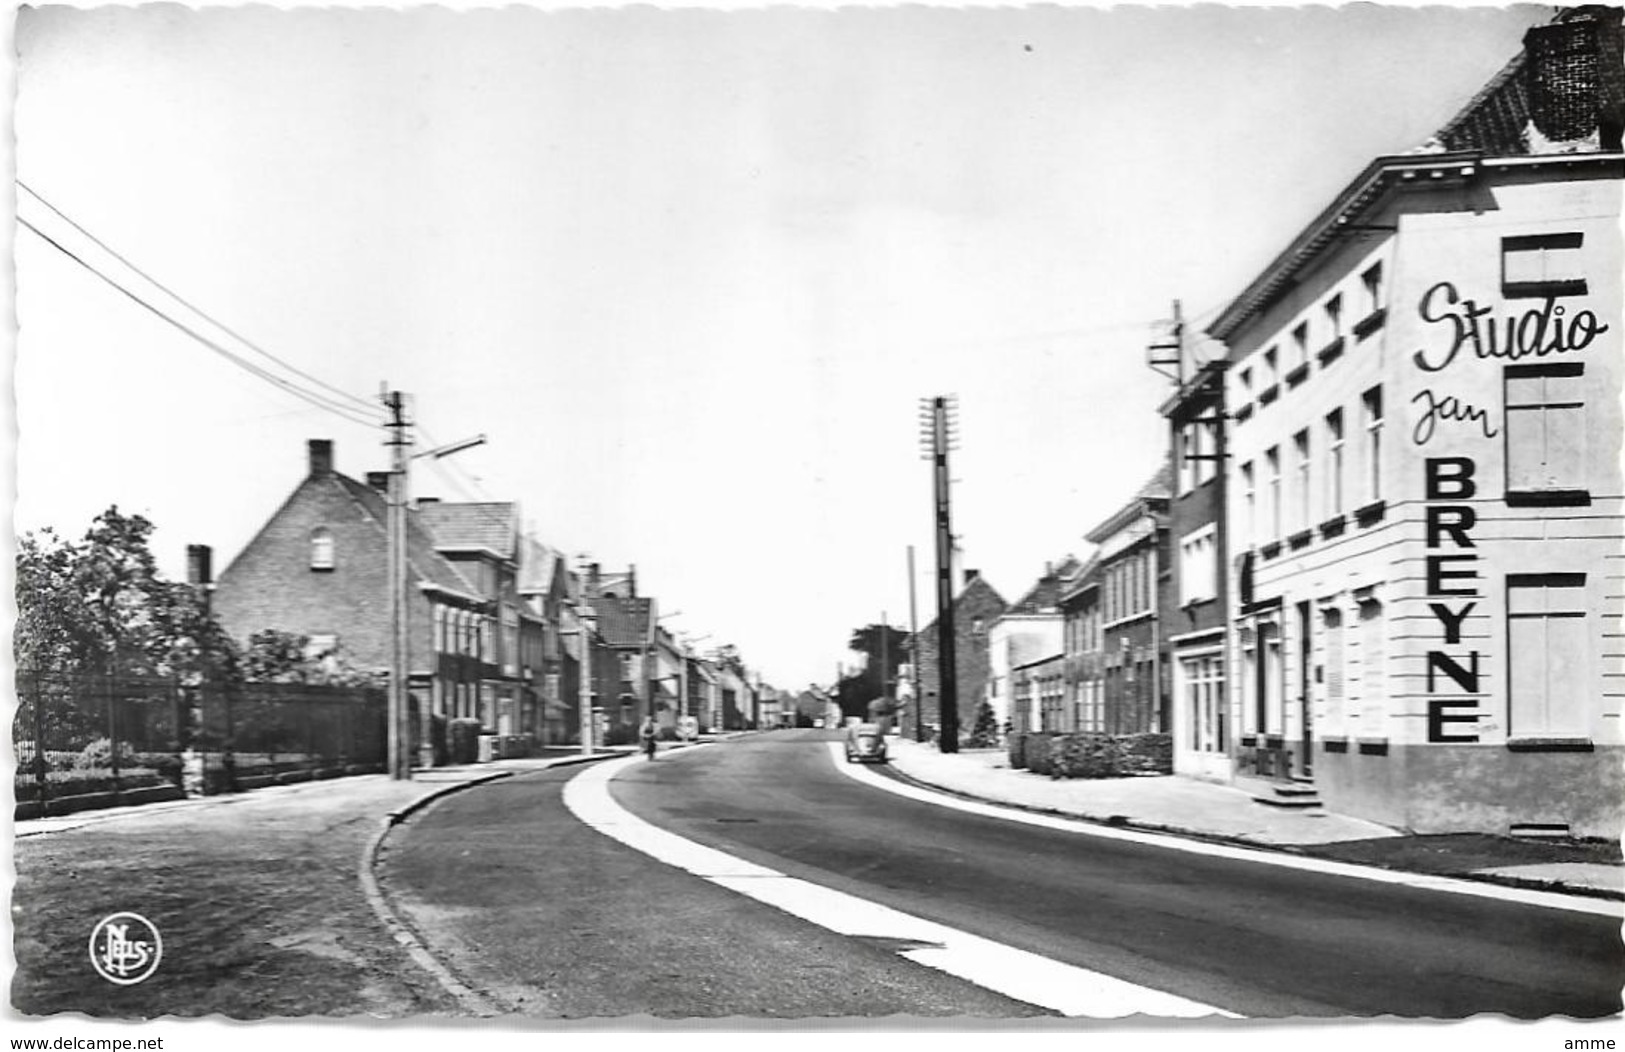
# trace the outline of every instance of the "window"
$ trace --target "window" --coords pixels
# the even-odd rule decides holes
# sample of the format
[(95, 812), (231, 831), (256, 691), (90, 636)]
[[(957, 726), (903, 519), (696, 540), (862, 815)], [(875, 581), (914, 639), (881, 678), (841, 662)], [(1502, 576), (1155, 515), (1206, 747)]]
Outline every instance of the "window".
[(1368, 597), (1359, 602), (1360, 638), (1360, 733), (1367, 737), (1382, 736), (1385, 730), (1385, 633), (1382, 603)]
[(1502, 239), (1502, 292), (1508, 298), (1582, 295), (1586, 294), (1587, 286), (1582, 267), (1582, 233), (1575, 232), (1507, 237)]
[(1191, 603), (1216, 598), (1216, 525), (1210, 524), (1186, 535), (1181, 541), (1180, 586), (1184, 603)]
[(1227, 747), (1224, 689), (1223, 658), (1216, 655), (1180, 659), (1191, 732), (1191, 748), (1196, 751), (1224, 753)]
[(1295, 525), (1299, 529), (1307, 529), (1311, 524), (1312, 509), (1311, 498), (1311, 483), (1310, 438), (1308, 428), (1298, 432), (1293, 439), (1296, 473)]
[(330, 530), (325, 527), (317, 527), (310, 532), (310, 569), (329, 571), (334, 568), (335, 562), (334, 540)]
[(1509, 666), (1509, 737), (1585, 737), (1584, 704), (1591, 688), (1589, 677), (1590, 648), (1587, 644), (1585, 606), (1585, 574), (1581, 573), (1513, 574), (1507, 577), (1507, 623)]
[(1252, 369), (1249, 367), (1240, 370), (1238, 374), (1243, 401), (1251, 399), (1253, 383)]
[(1181, 430), (1180, 493), (1184, 494), (1213, 478), (1216, 472), (1216, 455), (1217, 444), (1211, 424), (1202, 419), (1186, 423)]
[(1254, 464), (1250, 461), (1241, 465), (1240, 474), (1242, 485), (1244, 509), (1243, 520), (1243, 547), (1250, 548), (1255, 544), (1257, 535), (1255, 477)]
[(1587, 496), (1585, 406), (1582, 398), (1583, 364), (1575, 361), (1547, 364), (1505, 366), (1505, 447), (1507, 471), (1506, 488), (1510, 500), (1518, 493), (1565, 493), (1580, 497)]
[(1381, 498), (1381, 435), (1383, 419), (1382, 391), (1380, 386), (1369, 390), (1362, 396), (1365, 430), (1365, 446), (1366, 494), (1368, 500), (1373, 502)]
[(1345, 682), (1344, 665), (1343, 616), (1341, 609), (1332, 607), (1322, 610), (1323, 624), (1325, 632), (1324, 685), (1327, 708), (1327, 722), (1333, 733), (1342, 733), (1344, 729)]
[(1327, 468), (1325, 482), (1325, 509), (1328, 519), (1341, 514), (1343, 509), (1343, 415), (1341, 409), (1337, 409), (1326, 415), (1325, 424), (1327, 444)]
[(1381, 310), (1384, 306), (1383, 271), (1383, 264), (1379, 260), (1360, 275), (1365, 297), (1365, 309), (1368, 316)]
[(1308, 360), (1309, 340), (1309, 327), (1307, 322), (1303, 322), (1294, 328), (1291, 335), (1294, 355), (1294, 367), (1306, 364)]
[(1329, 343), (1342, 335), (1342, 321), (1343, 305), (1341, 295), (1334, 295), (1326, 303), (1324, 308), (1327, 324), (1327, 339)]
[(1279, 447), (1271, 447), (1265, 454), (1269, 490), (1268, 497), (1267, 521), (1269, 528), (1269, 536), (1271, 540), (1279, 539), (1282, 533), (1281, 468)]
[(1278, 382), (1279, 374), (1278, 351), (1274, 346), (1264, 351), (1264, 364), (1265, 370), (1263, 378), (1266, 385), (1273, 385)]

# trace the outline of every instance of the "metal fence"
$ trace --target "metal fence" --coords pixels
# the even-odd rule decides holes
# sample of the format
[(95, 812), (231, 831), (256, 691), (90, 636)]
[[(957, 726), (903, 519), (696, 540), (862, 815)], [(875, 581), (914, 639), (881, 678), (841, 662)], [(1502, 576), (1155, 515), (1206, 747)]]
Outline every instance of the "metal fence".
[(298, 684), (250, 684), (232, 689), (184, 684), (171, 678), (105, 676), (24, 671), (17, 672), (18, 707), (11, 731), (17, 758), (15, 785), (17, 804), (45, 812), (51, 803), (103, 793), (134, 794), (170, 787), (189, 793), (220, 793), (278, 783), (385, 769), (387, 743), (387, 702), (382, 691)]

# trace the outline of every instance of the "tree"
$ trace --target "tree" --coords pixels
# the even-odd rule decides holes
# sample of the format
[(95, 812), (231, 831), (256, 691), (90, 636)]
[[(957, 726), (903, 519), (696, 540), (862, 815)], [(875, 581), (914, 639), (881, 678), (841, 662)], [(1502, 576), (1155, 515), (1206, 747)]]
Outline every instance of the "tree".
[(985, 747), (998, 745), (999, 735), (996, 716), (990, 703), (984, 698), (978, 705), (975, 721), (967, 743), (972, 747)]
[(153, 524), (141, 515), (124, 515), (114, 505), (97, 516), (80, 542), (67, 542), (49, 528), (21, 537), (17, 559), (18, 618), (14, 649), (20, 666), (44, 671), (108, 675), (198, 675), (221, 663), (231, 664), (233, 648), (193, 588), (162, 579), (149, 546)]
[[(908, 634), (892, 626), (872, 623), (852, 631), (847, 648), (866, 656), (863, 669), (842, 677), (837, 685), (837, 699), (844, 715), (857, 716), (867, 720), (881, 714), (876, 708), (885, 708), (887, 714), (895, 711), (896, 705), (884, 703), (886, 699), (894, 697), (898, 670), (905, 660)], [(881, 671), (882, 640), (885, 648), (885, 670)]]
[(382, 673), (356, 666), (347, 654), (337, 647), (318, 653), (311, 651), (309, 636), (268, 628), (254, 633), (249, 640), (241, 661), (244, 678), (249, 682), (310, 684), (344, 686), (383, 686)]

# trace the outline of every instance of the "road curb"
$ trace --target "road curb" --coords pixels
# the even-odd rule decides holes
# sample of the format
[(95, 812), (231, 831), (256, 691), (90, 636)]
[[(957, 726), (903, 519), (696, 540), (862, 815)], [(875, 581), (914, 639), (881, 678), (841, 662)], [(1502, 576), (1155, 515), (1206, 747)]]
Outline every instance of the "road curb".
[[(1031, 813), (1080, 821), (1102, 826), (1178, 837), (1193, 840), (1309, 858), (1324, 857), (1297, 845), (1283, 845), (1237, 836), (1192, 830), (1115, 815), (1104, 818), (1084, 813), (990, 798), (931, 782), (887, 764), (894, 777), (918, 787), (976, 802)], [(1534, 890), (1580, 898), (1625, 901), (1625, 892), (1567, 884), (1558, 881), (1472, 871), (1444, 874), (1434, 874), (1378, 863), (1328, 859), (1346, 864), (1393, 872), (1445, 877), (1526, 890)]]
[[(410, 924), (393, 909), (378, 882), (374, 872), (380, 850), (390, 831), (418, 811), (451, 794), (513, 776), (519, 771), (505, 769), (459, 782), (443, 785), (384, 815), (377, 831), (364, 848), (358, 869), (359, 881), (368, 904), (394, 940), (470, 1015), (487, 1017), (505, 1014), (506, 1009), (464, 983), (432, 953)], [(629, 753), (608, 753), (564, 757), (535, 769), (544, 770), (562, 766), (571, 766), (621, 757)]]

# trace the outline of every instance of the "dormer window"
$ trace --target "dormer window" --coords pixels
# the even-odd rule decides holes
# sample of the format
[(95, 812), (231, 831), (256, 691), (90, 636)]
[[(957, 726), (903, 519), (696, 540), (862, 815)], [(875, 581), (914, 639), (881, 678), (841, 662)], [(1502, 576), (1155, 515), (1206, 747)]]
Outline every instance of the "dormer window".
[(325, 527), (317, 527), (310, 533), (310, 569), (318, 571), (331, 571), (334, 567), (334, 541), (330, 530)]

